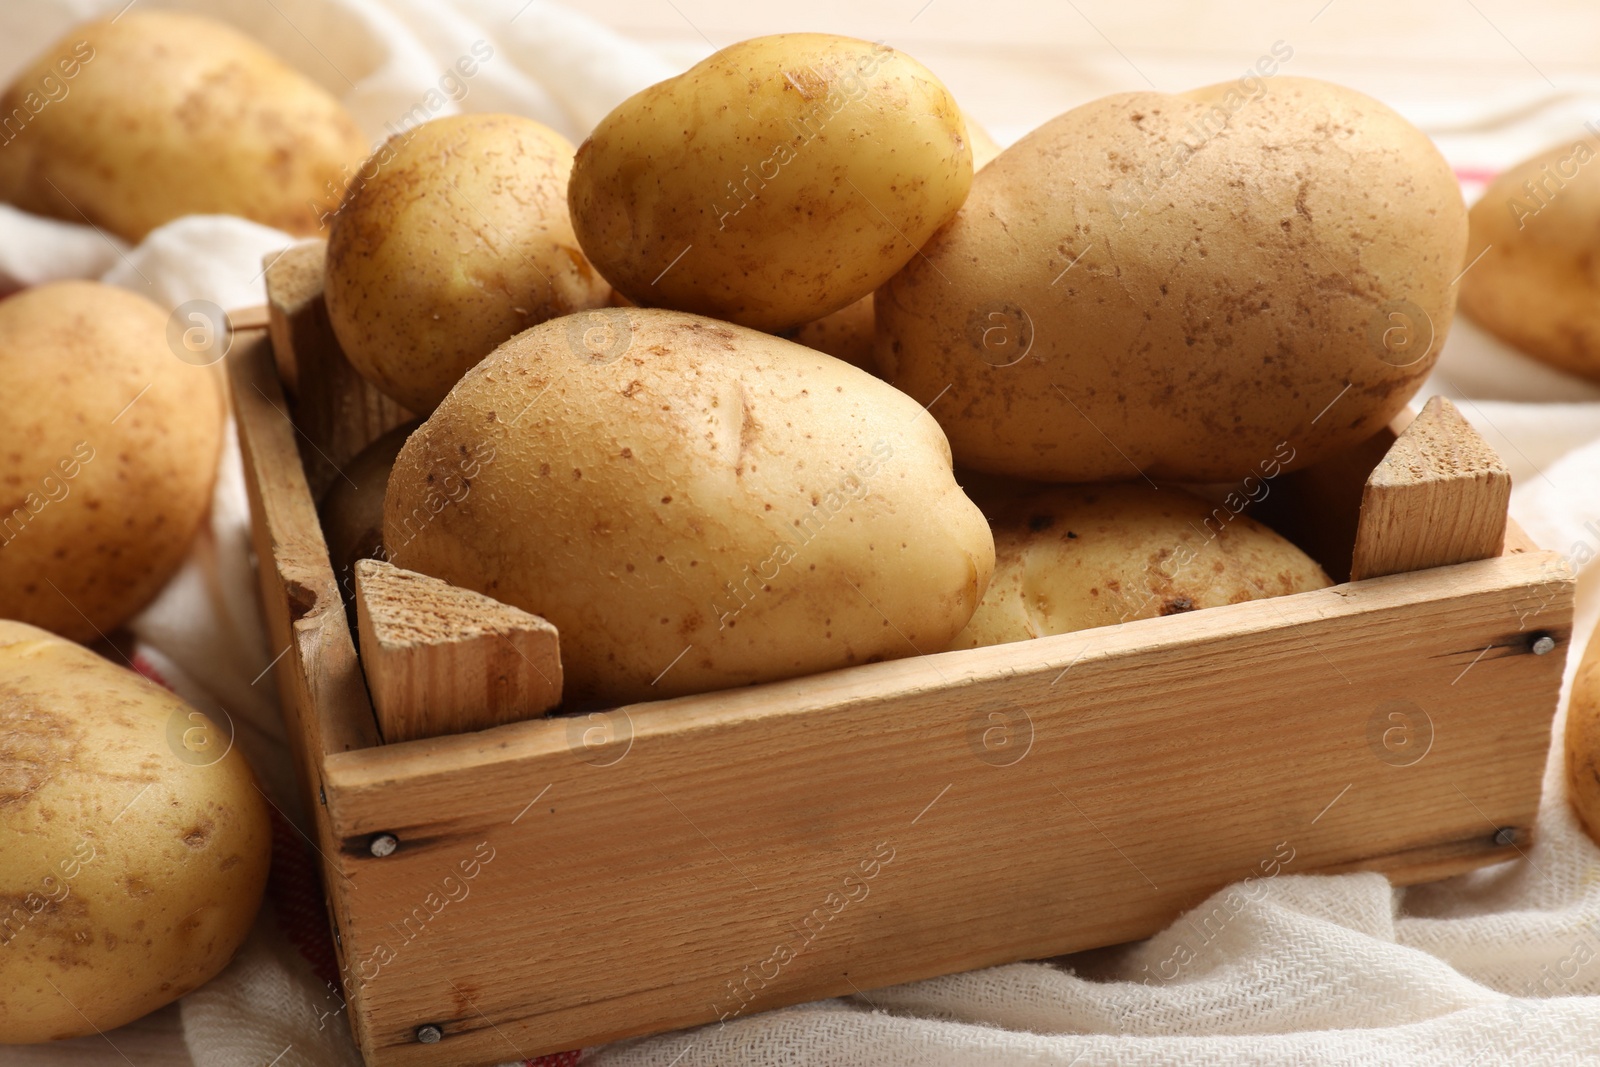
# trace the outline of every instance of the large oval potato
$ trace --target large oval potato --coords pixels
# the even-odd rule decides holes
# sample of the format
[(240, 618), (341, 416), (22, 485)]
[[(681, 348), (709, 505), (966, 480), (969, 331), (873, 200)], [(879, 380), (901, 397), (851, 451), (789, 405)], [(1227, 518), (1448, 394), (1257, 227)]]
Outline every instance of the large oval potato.
[(986, 522), (953, 481), (944, 434), (910, 399), (864, 372), (790, 342), (699, 316), (656, 309), (608, 309), (550, 322), (519, 335), (469, 372), (398, 454), (386, 496), (384, 541), (391, 560), (549, 618), (560, 630), (568, 700), (629, 701), (711, 690), (942, 649), (966, 622), (989, 579), (994, 548)]
[(1600, 381), (1600, 263), (1596, 257), (1596, 234), (1600, 232), (1600, 169), (1591, 164), (1600, 150), (1600, 139), (1585, 137), (1556, 146), (1500, 174), (1469, 211), (1471, 268), (1462, 278), (1461, 311), (1500, 339), (1557, 368)]
[(272, 837), (266, 807), (232, 735), (170, 692), (66, 640), (21, 623), (0, 621), (0, 989), (0, 1043), (39, 1042), (111, 1030), (184, 995), (221, 971), (248, 933), (265, 889)]
[(565, 138), (534, 120), (509, 115), (474, 114), (435, 119), (391, 140), (379, 149), (333, 220), (326, 264), (326, 299), (329, 318), (346, 356), (362, 375), (413, 411), (424, 414), (436, 406), (463, 373), (509, 337), (545, 320), (608, 303), (611, 287), (593, 270), (577, 244), (567, 206), (567, 183), (574, 151)]
[(994, 514), (996, 571), (976, 612), (950, 647), (965, 648), (1004, 643), (1326, 587), (1332, 583), (1316, 563), (1278, 534), (1249, 518), (1184, 491), (1137, 483), (1099, 486), (1066, 486), (1006, 496)]
[(972, 180), (972, 159), (962, 114), (946, 89), (919, 62), (882, 45), (824, 34), (789, 34), (748, 40), (721, 50), (683, 75), (649, 87), (618, 106), (579, 148), (569, 191), (573, 220), (584, 250), (604, 276), (635, 303), (698, 312), (767, 331), (787, 330), (848, 305), (882, 285), (960, 207)]
[(188, 214), (233, 214), (295, 234), (315, 234), (325, 213), (332, 212), (369, 146), (339, 100), (238, 31), (209, 19), (175, 12), (134, 9), (117, 18), (82, 24), (45, 50), (19, 74), (1, 98), (0, 198), (28, 211), (76, 222), (85, 220), (133, 242), (157, 226)]
[(168, 344), (168, 316), (146, 299), (122, 289), (93, 282), (69, 281), (37, 287), (0, 302), (0, 374), (7, 411), (0, 423), (0, 608), (7, 615), (85, 642), (119, 625), (147, 603), (179, 568), (209, 507), (225, 421), (225, 409), (216, 367), (192, 365), (177, 358)]
[(958, 464), (981, 470), (1052, 481), (1109, 481), (1137, 476), (1200, 482), (1236, 481), (1288, 441), (1301, 467), (1357, 443), (1383, 428), (1424, 381), (1450, 324), (1466, 238), (1465, 212), (1453, 172), (1426, 137), (1389, 108), (1356, 92), (1314, 80), (1277, 76), (1247, 89), (1231, 83), (1177, 95), (1125, 92), (1060, 115), (1005, 151), (979, 173), (960, 215), (876, 295), (879, 366), (889, 380), (926, 405), (947, 430)]

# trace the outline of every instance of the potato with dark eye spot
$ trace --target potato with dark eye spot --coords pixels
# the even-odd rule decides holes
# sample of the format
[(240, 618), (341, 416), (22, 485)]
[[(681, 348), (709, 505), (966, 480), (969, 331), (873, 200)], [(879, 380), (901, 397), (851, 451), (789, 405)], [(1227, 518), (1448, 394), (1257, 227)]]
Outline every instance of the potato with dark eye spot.
[(111, 1030), (177, 999), (220, 972), (249, 932), (264, 891), (272, 845), (266, 804), (230, 732), (158, 685), (67, 640), (28, 625), (0, 620), (0, 1043), (32, 1043)]
[(1135, 483), (1019, 491), (1009, 486), (977, 497), (991, 513), (996, 549), (996, 570), (979, 608), (950, 647), (958, 649), (1005, 643), (1322, 588), (1332, 584), (1320, 567), (1294, 545), (1254, 520), (1179, 489)]
[(703, 317), (656, 308), (600, 311), (606, 330), (588, 329), (585, 315), (546, 323), (514, 338), (469, 373), (398, 453), (385, 500), (384, 541), (391, 561), (542, 615), (560, 629), (567, 700), (637, 701), (769, 681), (939, 649), (965, 624), (989, 579), (994, 547), (983, 516), (954, 482), (944, 435), (913, 401), (867, 373), (786, 340)]
[(315, 234), (338, 204), (347, 181), (370, 147), (354, 121), (336, 97), (229, 25), (194, 15), (136, 7), (113, 18), (79, 25), (39, 54), (0, 97), (0, 199), (29, 211), (79, 223), (87, 221), (134, 243), (161, 224), (191, 214), (233, 214), (298, 235)]
[(1283, 75), (1171, 94), (1123, 92), (1068, 111), (1010, 146), (978, 174), (960, 214), (876, 294), (878, 367), (887, 380), (926, 405), (947, 431), (958, 465), (1044, 481), (1097, 482), (1147, 475), (1160, 481), (1223, 482), (1242, 479), (1286, 441), (1302, 467), (1357, 444), (1383, 428), (1425, 381), (1450, 327), (1468, 233), (1456, 177), (1426, 136), (1382, 103), (1337, 85)]
[(886, 46), (825, 34), (785, 34), (734, 43), (681, 75), (639, 92), (606, 116), (577, 152), (569, 193), (574, 225), (586, 254), (617, 289), (638, 304), (694, 312), (773, 332), (785, 331), (854, 303), (888, 279), (959, 208), (972, 181), (972, 155), (963, 115), (945, 88), (922, 64)]
[(367, 163), (330, 227), (325, 292), (329, 320), (350, 363), (379, 389), (421, 415), (433, 409), (463, 374), (507, 338), (548, 319), (606, 305), (613, 294), (577, 245), (567, 207), (567, 182), (574, 158), (571, 143), (539, 122), (513, 115), (475, 114), (436, 119), (389, 140)]

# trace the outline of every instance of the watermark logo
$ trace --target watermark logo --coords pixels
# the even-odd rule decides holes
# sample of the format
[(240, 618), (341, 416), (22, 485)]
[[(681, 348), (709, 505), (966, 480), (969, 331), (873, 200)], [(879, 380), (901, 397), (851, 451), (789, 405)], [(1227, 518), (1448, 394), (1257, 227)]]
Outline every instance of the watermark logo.
[(166, 723), (166, 736), (169, 749), (181, 762), (198, 767), (210, 766), (224, 759), (233, 746), (235, 730), (229, 714), (222, 709), (224, 724), (219, 724), (204, 714), (187, 706), (181, 706), (173, 710)]
[(574, 357), (596, 365), (610, 364), (621, 358), (631, 347), (633, 336), (630, 313), (624, 308), (607, 308), (582, 311), (565, 317), (567, 345)]
[(996, 767), (1010, 767), (1020, 762), (1030, 752), (1034, 739), (1034, 726), (1028, 713), (1018, 705), (1006, 703), (980, 710), (972, 716), (967, 725), (967, 737), (969, 748), (983, 762)]
[(1398, 368), (1410, 367), (1423, 359), (1432, 351), (1436, 335), (1434, 324), (1425, 310), (1410, 300), (1402, 299), (1387, 302), (1380, 307), (1379, 313), (1369, 325), (1369, 340), (1374, 351), (1383, 362)]
[(608, 767), (619, 763), (631, 750), (634, 734), (631, 718), (624, 709), (596, 711), (569, 718), (567, 726), (568, 748), (582, 761), (596, 767)]
[(974, 311), (967, 322), (968, 340), (978, 352), (983, 361), (994, 367), (1003, 368), (1017, 364), (1027, 357), (1034, 342), (1034, 325), (1028, 312), (1019, 306), (1008, 304), (996, 309)]
[(169, 317), (166, 329), (167, 342), (173, 354), (186, 363), (197, 366), (208, 366), (221, 360), (230, 349), (233, 337), (232, 328), (226, 313), (219, 305), (207, 300), (190, 300), (178, 306)]
[(1434, 728), (1430, 716), (1414, 702), (1394, 699), (1378, 707), (1368, 719), (1366, 731), (1368, 747), (1382, 762), (1397, 767), (1408, 767), (1418, 764), (1430, 751), (1434, 738)]

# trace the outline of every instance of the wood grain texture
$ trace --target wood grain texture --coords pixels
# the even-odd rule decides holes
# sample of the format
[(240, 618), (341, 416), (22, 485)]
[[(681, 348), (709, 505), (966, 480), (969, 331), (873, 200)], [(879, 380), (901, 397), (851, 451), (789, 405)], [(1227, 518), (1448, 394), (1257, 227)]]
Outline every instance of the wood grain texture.
[(359, 653), (381, 733), (387, 742), (469, 732), (544, 715), (561, 702), (562, 678), (557, 629), (546, 620), (483, 595), (370, 558), (355, 563)]
[(1352, 581), (1499, 556), (1504, 542), (1511, 487), (1510, 471), (1448, 400), (1434, 396), (1392, 445), (1364, 483), (1351, 568)]
[[(336, 915), (351, 875), (335, 841), (323, 802), (323, 760), (326, 754), (378, 745), (380, 739), (296, 442), (297, 431), (290, 421), (266, 330), (237, 336), (226, 361), (252, 518), (252, 543), (258, 562), (258, 580), (269, 639), (276, 659), (273, 671), (302, 794), (303, 810), (314, 813), (316, 824), (312, 844), (319, 854), (330, 914)], [(342, 945), (335, 946), (342, 965), (345, 956)]]
[(271, 335), (280, 377), (294, 397), (294, 420), (301, 432), (299, 442), (313, 499), (319, 499), (347, 462), (384, 432), (412, 418), (412, 414), (362, 378), (346, 360), (334, 336), (323, 299), (323, 276), (326, 242), (316, 241), (295, 246), (266, 260), (265, 274)]
[[(357, 1031), (372, 1064), (475, 1063), (590, 1044), (750, 1011), (1022, 958), (1042, 957), (1151, 935), (1223, 884), (1268, 871), (1382, 870), (1399, 883), (1435, 878), (1518, 854), (1495, 833), (1512, 828), (1521, 847), (1532, 829), (1563, 657), (1533, 655), (1513, 607), (1549, 553), (1529, 553), (1028, 642), (866, 666), (799, 680), (328, 757), (329, 818), (356, 875), (342, 936), (362, 976)], [(1540, 622), (1564, 643), (1570, 620), (1570, 585)], [(435, 912), (425, 902), (448, 874), (470, 893)], [(399, 837), (396, 854), (372, 860), (366, 844), (379, 831)], [(430, 1049), (412, 1042), (414, 1026), (440, 1024), (446, 1040)], [(454, 872), (487, 855), (470, 883)]]

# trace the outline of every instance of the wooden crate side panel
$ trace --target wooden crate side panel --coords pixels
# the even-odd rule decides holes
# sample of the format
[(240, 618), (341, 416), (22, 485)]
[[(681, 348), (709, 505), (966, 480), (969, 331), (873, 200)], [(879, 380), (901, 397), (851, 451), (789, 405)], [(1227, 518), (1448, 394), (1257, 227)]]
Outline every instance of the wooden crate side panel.
[[(612, 744), (586, 747), (581, 731), (606, 722), (525, 722), (479, 734), (329, 756), (330, 814), (354, 877), (340, 911), (347, 951), (362, 977), (363, 1045), (373, 1063), (494, 1062), (932, 975), (1145, 937), (1222, 885), (1250, 875), (1375, 868), (1403, 883), (1516, 856), (1533, 822), (1563, 657), (1534, 655), (1514, 606), (1542, 574), (1548, 553), (1531, 553), (1168, 619), (853, 671), (611, 713)], [(1565, 647), (1570, 625), (1570, 584), (1538, 620)], [(367, 834), (393, 831), (402, 847), (386, 859), (367, 858)], [(445, 1044), (430, 1049), (412, 1042), (413, 1028), (429, 1021), (445, 1028)]]
[[(324, 885), (336, 930), (349, 918), (339, 910), (350, 900), (344, 891), (352, 876), (322, 804), (324, 755), (378, 745), (379, 739), (325, 545), (274, 368), (272, 350), (265, 331), (239, 337), (228, 360), (229, 379), (253, 521), (252, 536), (264, 615), (276, 660), (274, 675), (307, 811), (316, 814), (315, 847), (321, 856)], [(359, 984), (346, 982), (352, 1020), (361, 1017)], [(341, 945), (337, 952), (342, 966), (346, 957)]]

